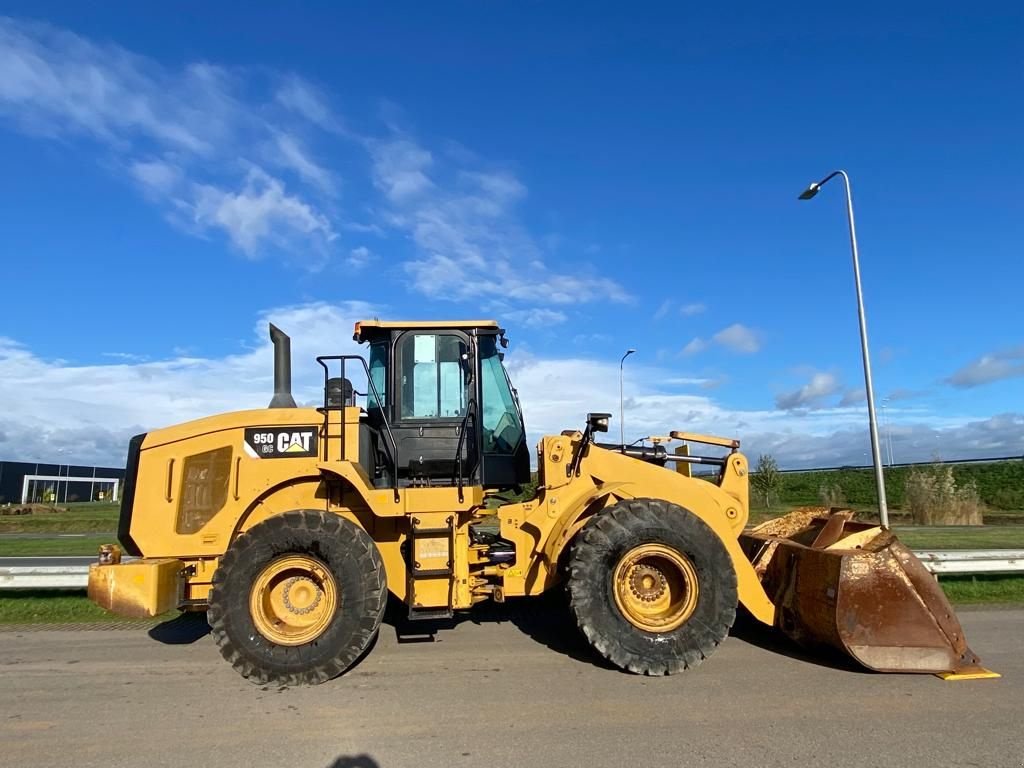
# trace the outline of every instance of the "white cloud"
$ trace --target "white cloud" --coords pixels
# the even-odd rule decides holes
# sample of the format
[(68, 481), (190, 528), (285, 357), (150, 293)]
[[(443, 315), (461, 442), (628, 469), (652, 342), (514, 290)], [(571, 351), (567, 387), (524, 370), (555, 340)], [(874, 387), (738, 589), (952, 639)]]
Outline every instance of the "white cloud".
[(498, 216), (505, 214), (507, 206), (520, 200), (526, 196), (527, 191), (524, 185), (510, 173), (500, 171), (487, 173), (476, 171), (459, 170), (457, 175), (460, 182), (468, 188), (478, 188), (483, 194), (477, 201), (480, 213)]
[(370, 264), (376, 258), (371, 250), (363, 245), (350, 250), (346, 263), (351, 268), (355, 270), (361, 270)]
[(703, 388), (710, 388), (717, 384), (716, 380), (703, 377), (682, 377), (677, 376), (664, 379), (660, 383), (667, 385), (690, 386), (699, 386)]
[(410, 140), (400, 138), (384, 141), (373, 140), (369, 144), (373, 165), (374, 180), (376, 185), (392, 202), (399, 203), (432, 189), (434, 185), (425, 172), (433, 165), (433, 158), (430, 152), (425, 150)]
[[(686, 303), (678, 306), (678, 314), (685, 317), (695, 316), (706, 311), (706, 306), (702, 303)], [(672, 311), (675, 306), (675, 302), (671, 299), (666, 299), (660, 304), (653, 317), (656, 320), (660, 320), (666, 317)]]
[(896, 388), (887, 395), (887, 400), (896, 401), (916, 399), (920, 398), (928, 393), (924, 391), (905, 388)]
[(181, 169), (172, 163), (158, 160), (144, 161), (133, 161), (129, 166), (129, 172), (142, 187), (147, 194), (162, 196), (171, 195), (181, 184), (183, 180), (183, 174)]
[[(101, 45), (50, 25), (0, 18), (0, 113), (26, 133), (48, 137), (84, 136), (102, 145), (116, 160), (107, 165), (123, 169), (150, 199), (165, 207), (169, 220), (178, 224), (191, 221), (190, 231), (203, 234), (211, 225), (223, 230), (248, 256), (270, 247), (301, 253), (333, 239), (333, 227), (308, 193), (294, 188), (285, 195), (282, 182), (265, 175), (254, 176), (252, 158), (266, 153), (265, 147), (272, 147), (273, 162), (296, 172), (302, 181), (325, 193), (334, 190), (333, 176), (312, 159), (296, 137), (277, 119), (286, 114), (280, 107), (276, 115), (264, 104), (244, 102), (240, 94), (254, 89), (244, 75), (207, 63), (192, 63), (175, 70), (111, 44)], [(307, 117), (328, 120), (329, 112), (314, 110), (313, 90), (294, 77), (277, 92), (277, 101)]]
[[(123, 142), (140, 133), (169, 147), (202, 154), (210, 151), (210, 131), (217, 128), (217, 115), (224, 102), (224, 94), (219, 91), (221, 76), (215, 68), (197, 65), (173, 76), (153, 66), (151, 62), (115, 46), (98, 46), (77, 35), (43, 24), (0, 18), (0, 98), (0, 110), (14, 118), (25, 131), (47, 135), (83, 133), (108, 142)], [(204, 108), (215, 107), (214, 114), (203, 115)], [(200, 96), (199, 103), (189, 97)]]
[(776, 407), (781, 410), (791, 410), (799, 408), (806, 408), (820, 406), (823, 400), (839, 391), (841, 386), (836, 376), (830, 373), (816, 372), (811, 377), (809, 382), (797, 390), (776, 396)]
[(148, 359), (147, 356), (134, 353), (116, 352), (102, 352), (101, 356), (124, 361), (135, 362), (142, 362)]
[(534, 308), (521, 310), (505, 311), (502, 316), (515, 323), (528, 328), (542, 328), (567, 322), (568, 318), (564, 312), (543, 308)]
[(269, 242), (290, 251), (300, 242), (323, 248), (337, 237), (327, 217), (299, 198), (285, 192), (283, 182), (254, 167), (250, 172), (242, 189), (236, 193), (210, 185), (196, 185), (192, 190), (192, 200), (179, 202), (182, 209), (188, 211), (195, 223), (201, 227), (222, 229), (236, 246), (250, 257), (257, 255), (264, 244)]
[(959, 388), (971, 388), (996, 381), (1024, 376), (1024, 344), (983, 356), (960, 368), (946, 379), (947, 383)]
[[(581, 302), (629, 302), (629, 293), (612, 278), (547, 253), (521, 223), (516, 209), (528, 191), (513, 173), (489, 168), (470, 151), (434, 153), (390, 124), (387, 136), (375, 138), (349, 132), (330, 106), (328, 96), (301, 78), (266, 70), (226, 68), (203, 62), (172, 67), (112, 44), (100, 44), (51, 26), (0, 18), (0, 116), (31, 135), (90, 139), (106, 153), (104, 167), (117, 169), (149, 199), (163, 209), (168, 220), (190, 234), (207, 237), (220, 232), (246, 256), (313, 254), (312, 267), (318, 267), (339, 245), (338, 232), (398, 233), (414, 245), (414, 256), (399, 266), (415, 290), (427, 296), (480, 303), (503, 301), (513, 307), (549, 305), (551, 313)], [(375, 217), (369, 222), (346, 221), (336, 209), (335, 189), (344, 181), (310, 149), (313, 141), (333, 140), (332, 149), (369, 153), (372, 182), (385, 203), (369, 202), (360, 214)]]
[[(272, 321), (292, 336), (294, 394), (298, 403), (315, 404), (322, 398), (322, 372), (314, 360), (316, 355), (360, 352), (350, 337), (354, 321), (387, 313), (363, 302), (318, 303), (280, 308), (261, 313), (251, 329), (248, 343), (225, 355), (213, 358), (194, 351), (159, 360), (77, 365), (43, 359), (10, 339), (0, 338), (0, 401), (6, 404), (0, 419), (0, 455), (10, 460), (52, 460), (60, 448), (75, 462), (115, 466), (123, 462), (128, 438), (135, 433), (219, 412), (266, 406), (272, 392), (272, 348), (267, 338), (266, 321)], [(704, 380), (659, 367), (633, 365), (626, 370), (626, 440), (678, 429), (739, 437), (749, 454), (772, 453), (784, 467), (864, 463), (869, 448), (863, 415), (851, 409), (826, 409), (804, 412), (731, 408), (707, 395), (668, 391), (676, 386), (707, 386)], [(508, 359), (510, 373), (522, 397), (530, 439), (581, 426), (588, 410), (618, 413), (618, 362), (577, 358), (536, 358), (514, 348)], [(954, 415), (891, 414), (894, 450), (899, 460), (928, 460), (939, 448), (947, 458), (1024, 454), (1024, 415), (1011, 413), (981, 420)]]
[(332, 174), (314, 161), (296, 137), (283, 133), (278, 133), (275, 137), (275, 143), (283, 165), (297, 172), (302, 179), (318, 187), (326, 193), (333, 194), (335, 186)]
[(341, 130), (341, 122), (328, 105), (326, 97), (316, 87), (302, 79), (294, 75), (284, 79), (275, 93), (275, 100), (287, 109), (297, 114), (312, 123), (328, 130)]
[(575, 335), (572, 340), (574, 345), (604, 345), (614, 341), (610, 335), (602, 333), (581, 333)]
[(712, 340), (716, 343), (738, 353), (747, 354), (756, 353), (760, 348), (760, 341), (757, 332), (741, 324), (737, 323), (721, 330), (712, 336)]
[(389, 139), (368, 141), (373, 163), (375, 184), (391, 203), (390, 226), (409, 234), (419, 254), (404, 265), (415, 289), (433, 298), (538, 302), (561, 305), (598, 301), (624, 302), (631, 299), (625, 290), (610, 278), (589, 275), (577, 265), (563, 272), (549, 267), (537, 242), (524, 230), (515, 213), (515, 206), (527, 193), (524, 185), (509, 172), (439, 167), (434, 155), (407, 136), (397, 135)]
[(6, 406), (0, 417), (0, 455), (11, 460), (52, 460), (60, 447), (77, 462), (117, 465), (122, 462), (130, 435), (214, 413), (266, 406), (273, 391), (272, 348), (267, 335), (267, 322), (272, 321), (292, 337), (293, 384), (296, 400), (301, 403), (317, 402), (322, 396), (322, 370), (315, 362), (316, 355), (350, 353), (357, 351), (351, 336), (353, 322), (380, 314), (380, 309), (362, 302), (343, 302), (331, 305), (319, 303), (274, 309), (260, 314), (253, 327), (250, 343), (227, 356), (212, 358), (189, 353), (144, 363), (130, 360), (115, 364), (74, 365), (42, 359), (14, 341), (0, 337), (0, 399)]
[(845, 392), (839, 402), (839, 407), (845, 407), (859, 405), (866, 402), (866, 392), (864, 388), (857, 389), (850, 389)]
[[(863, 413), (843, 407), (802, 412), (730, 408), (706, 394), (680, 394), (666, 391), (663, 387), (681, 378), (662, 368), (635, 366), (626, 370), (626, 441), (678, 429), (738, 437), (748, 455), (771, 452), (784, 467), (818, 467), (865, 463), (870, 449)], [(618, 363), (575, 358), (543, 359), (512, 351), (507, 361), (511, 376), (520, 393), (531, 440), (569, 428), (582, 427), (586, 412), (609, 411), (618, 419)], [(897, 435), (893, 426), (894, 449), (902, 461), (931, 459), (937, 445), (946, 449), (945, 458), (962, 458), (1024, 454), (1024, 414), (1006, 414), (985, 420), (959, 416), (904, 415)], [(618, 429), (613, 422), (611, 432), (617, 437)]]
[(683, 348), (681, 352), (682, 356), (689, 356), (697, 354), (701, 352), (707, 348), (707, 342), (698, 337), (693, 337)]

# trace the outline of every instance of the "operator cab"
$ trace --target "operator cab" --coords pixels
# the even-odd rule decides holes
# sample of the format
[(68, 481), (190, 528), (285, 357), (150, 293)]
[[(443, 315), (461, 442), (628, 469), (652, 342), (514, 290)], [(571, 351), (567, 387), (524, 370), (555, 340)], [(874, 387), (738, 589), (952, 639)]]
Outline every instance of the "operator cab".
[(378, 487), (443, 486), (480, 486), (493, 489), (512, 488), (530, 480), (529, 456), (522, 411), (503, 364), (504, 332), (495, 321), (385, 322), (374, 320), (355, 323), (354, 340), (369, 346), (365, 416), (360, 431), (360, 462)]

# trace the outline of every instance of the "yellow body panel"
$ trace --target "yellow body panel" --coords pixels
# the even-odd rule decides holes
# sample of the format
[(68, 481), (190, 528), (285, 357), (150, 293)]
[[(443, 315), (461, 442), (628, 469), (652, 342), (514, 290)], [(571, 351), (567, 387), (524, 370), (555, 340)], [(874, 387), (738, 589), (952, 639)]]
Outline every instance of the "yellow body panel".
[(178, 601), (177, 589), (178, 575), (184, 566), (182, 560), (172, 558), (160, 559), (151, 559), (108, 565), (90, 565), (88, 585), (88, 597), (101, 607), (123, 616), (141, 618), (157, 616), (177, 607)]
[[(146, 557), (176, 557), (184, 559), (219, 556), (225, 551), (240, 526), (257, 507), (264, 506), (263, 517), (274, 511), (283, 512), (298, 508), (325, 509), (325, 499), (315, 500), (315, 494), (296, 486), (320, 485), (319, 457), (266, 460), (250, 456), (243, 445), (246, 427), (313, 426), (319, 430), (324, 418), (316, 410), (295, 408), (234, 412), (206, 418), (149, 433), (145, 440), (136, 483), (132, 537)], [(192, 533), (179, 532), (177, 525), (182, 496), (183, 472), (187, 458), (227, 448), (231, 453), (223, 502), (208, 521)], [(312, 507), (290, 506), (300, 501), (315, 502)]]
[(545, 483), (536, 499), (499, 508), (502, 535), (516, 543), (518, 556), (511, 575), (504, 578), (506, 596), (540, 594), (558, 582), (557, 566), (563, 551), (589, 516), (610, 503), (629, 498), (656, 498), (676, 504), (698, 516), (717, 534), (730, 554), (736, 574), (740, 601), (755, 617), (766, 623), (774, 622), (774, 607), (764, 591), (753, 568), (740, 549), (737, 538), (748, 520), (747, 463), (743, 454), (733, 453), (729, 457), (721, 485), (685, 476), (664, 467), (638, 461), (622, 454), (590, 445), (580, 465), (579, 477), (566, 477), (566, 464), (571, 456), (576, 434), (542, 439), (540, 453)]

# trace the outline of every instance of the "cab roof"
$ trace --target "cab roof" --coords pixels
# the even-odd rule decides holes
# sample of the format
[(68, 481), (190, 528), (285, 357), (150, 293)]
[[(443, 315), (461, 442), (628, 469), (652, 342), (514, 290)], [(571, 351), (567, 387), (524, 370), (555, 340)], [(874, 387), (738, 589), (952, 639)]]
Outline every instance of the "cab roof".
[(451, 329), (467, 330), (477, 328), (490, 328), (501, 329), (496, 320), (448, 320), (426, 321), (384, 321), (375, 319), (359, 321), (355, 323), (353, 339), (358, 342), (363, 341), (367, 336), (376, 335), (375, 331), (426, 329), (436, 329), (440, 330)]

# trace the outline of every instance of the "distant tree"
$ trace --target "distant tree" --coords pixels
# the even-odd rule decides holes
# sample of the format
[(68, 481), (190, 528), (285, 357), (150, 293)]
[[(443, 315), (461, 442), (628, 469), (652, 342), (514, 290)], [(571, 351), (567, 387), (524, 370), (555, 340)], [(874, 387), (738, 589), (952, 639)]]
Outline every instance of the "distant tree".
[(782, 480), (776, 460), (769, 454), (760, 454), (754, 473), (751, 477), (751, 482), (758, 493), (764, 500), (765, 507), (770, 507), (772, 495), (777, 495)]

